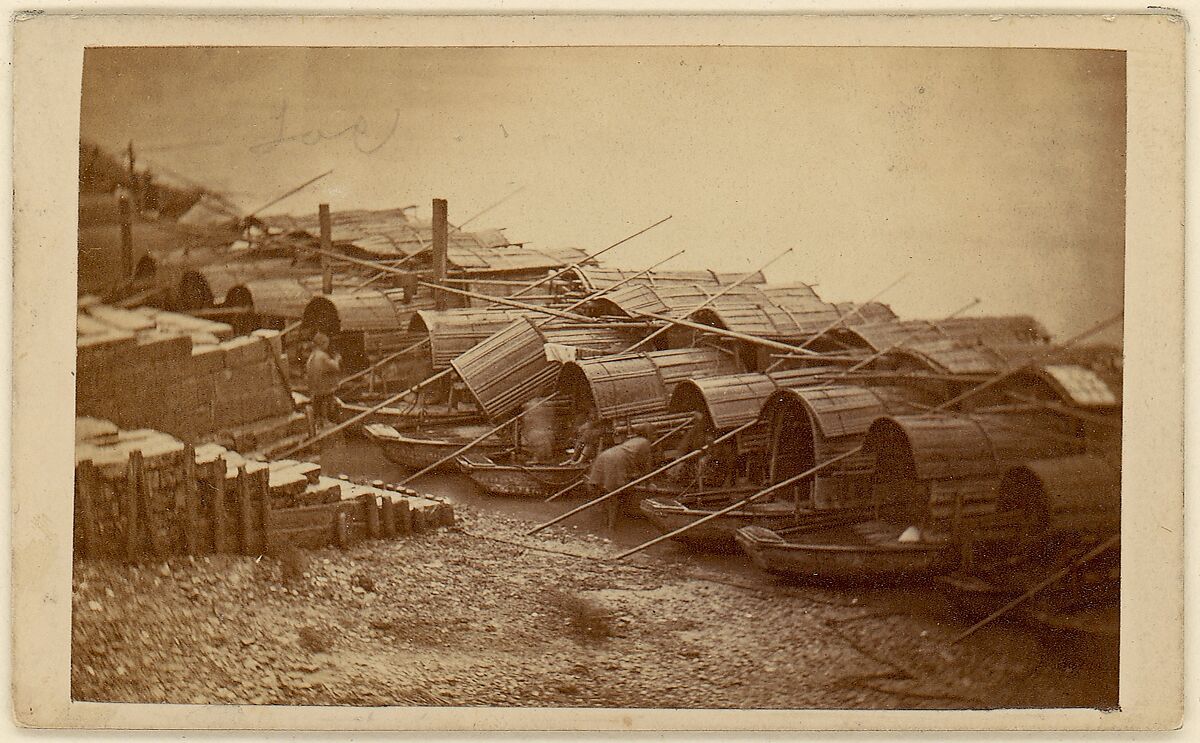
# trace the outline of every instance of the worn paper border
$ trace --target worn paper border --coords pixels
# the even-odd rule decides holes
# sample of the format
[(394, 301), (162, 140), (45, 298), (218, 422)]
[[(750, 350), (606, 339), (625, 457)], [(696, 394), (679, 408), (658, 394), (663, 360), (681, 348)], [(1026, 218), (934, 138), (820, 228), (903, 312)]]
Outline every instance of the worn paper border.
[[(1184, 23), (1171, 13), (1132, 16), (791, 16), (327, 17), (77, 17), (42, 15), (15, 24), (14, 135), (15, 157), (13, 520), (13, 707), (19, 724), (51, 727), (420, 730), (653, 730), (1168, 729), (1178, 726), (1182, 712), (1182, 624), (1183, 104)], [(77, 154), (82, 51), (88, 45), (274, 45), (375, 46), (528, 45), (863, 45), (1103, 48), (1128, 50), (1128, 95), (1124, 482), (1120, 711), (1065, 710), (937, 711), (733, 711), (486, 708), (343, 708), (74, 703), (69, 700), (71, 521)]]

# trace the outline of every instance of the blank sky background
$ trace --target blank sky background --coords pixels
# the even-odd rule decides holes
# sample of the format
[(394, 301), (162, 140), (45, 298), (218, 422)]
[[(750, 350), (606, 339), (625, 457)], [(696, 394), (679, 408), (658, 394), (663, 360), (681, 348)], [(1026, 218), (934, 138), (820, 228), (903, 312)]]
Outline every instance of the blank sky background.
[[(521, 185), (523, 191), (470, 225), (505, 227), (512, 240), (598, 249), (669, 214), (674, 219), (606, 256), (614, 264), (641, 268), (682, 247), (689, 251), (670, 265), (746, 271), (788, 246), (796, 252), (767, 271), (771, 281), (806, 281), (828, 300), (864, 300), (905, 272), (909, 278), (882, 298), (904, 317), (938, 317), (977, 296), (985, 301), (972, 314), (1031, 313), (1059, 335), (1077, 332), (1121, 309), (1124, 241), (1125, 58), (1122, 52), (1055, 50), (693, 47), (689, 48), (377, 49), (227, 48), (89, 50), (85, 59), (81, 135), (115, 151), (132, 138), (140, 160), (224, 191), (249, 209), (331, 167), (335, 173), (272, 211), (313, 212), (322, 200), (339, 209), (418, 205), (426, 217), (432, 196), (448, 198), (452, 222), (465, 220)], [(287, 105), (283, 136), (360, 127), (336, 138), (266, 145), (280, 136), (280, 110)]]

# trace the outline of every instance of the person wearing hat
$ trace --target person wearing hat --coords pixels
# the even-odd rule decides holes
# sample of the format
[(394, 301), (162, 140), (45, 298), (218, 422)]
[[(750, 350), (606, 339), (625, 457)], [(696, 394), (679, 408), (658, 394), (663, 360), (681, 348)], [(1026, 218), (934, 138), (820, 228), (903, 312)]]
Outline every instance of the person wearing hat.
[[(649, 471), (652, 461), (652, 446), (653, 428), (645, 424), (639, 424), (634, 426), (629, 437), (619, 444), (604, 450), (594, 460), (587, 479), (589, 486), (595, 497), (608, 493), (631, 482)], [(618, 496), (605, 501), (606, 520), (610, 529), (614, 528), (619, 514), (622, 497)]]
[(330, 339), (325, 334), (318, 332), (313, 337), (313, 348), (306, 362), (306, 377), (313, 410), (318, 424), (327, 421), (332, 422), (332, 415), (335, 393), (340, 381), (340, 354), (330, 355), (328, 351)]

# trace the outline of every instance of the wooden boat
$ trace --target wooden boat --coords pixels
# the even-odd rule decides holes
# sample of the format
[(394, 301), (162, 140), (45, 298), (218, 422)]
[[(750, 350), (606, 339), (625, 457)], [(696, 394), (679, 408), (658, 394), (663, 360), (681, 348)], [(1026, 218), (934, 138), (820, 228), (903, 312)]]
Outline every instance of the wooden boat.
[[(696, 547), (725, 550), (735, 546), (735, 534), (740, 527), (758, 526), (770, 529), (781, 529), (795, 524), (796, 512), (794, 504), (789, 501), (771, 501), (762, 503), (753, 503), (711, 520), (677, 536), (676, 540)], [(643, 515), (661, 532), (668, 533), (687, 525), (751, 494), (754, 490), (746, 490), (740, 493), (736, 491), (718, 491), (693, 494), (677, 498), (663, 497), (650, 497), (641, 501), (640, 508)]]
[(545, 498), (584, 476), (588, 470), (588, 465), (567, 465), (512, 463), (499, 463), (477, 452), (459, 457), (456, 462), (462, 472), (490, 494), (506, 496), (534, 498)]
[[(1071, 630), (1099, 635), (1114, 634), (1119, 623), (1109, 610), (1120, 603), (1120, 551), (1112, 548), (1038, 591), (1012, 610), (1009, 618), (1036, 623), (1055, 629)], [(976, 555), (974, 568), (936, 577), (936, 583), (957, 615), (971, 621), (984, 617), (1027, 592), (1080, 554), (1087, 545), (1072, 544), (1060, 547), (1057, 556), (1042, 542), (1038, 559), (1018, 559), (1011, 544), (1005, 551), (981, 560)]]
[[(414, 434), (402, 433), (390, 425), (375, 423), (364, 426), (364, 434), (379, 447), (390, 461), (415, 471), (437, 463), (488, 430), (489, 426), (455, 426)], [(491, 439), (478, 443), (472, 450), (482, 453), (498, 453), (507, 445), (502, 439)], [(450, 459), (439, 469), (455, 471), (456, 467), (454, 460)]]
[(878, 521), (868, 521), (847, 525), (823, 528), (799, 527), (778, 532), (757, 526), (745, 527), (737, 531), (736, 540), (759, 567), (770, 572), (796, 578), (824, 580), (895, 580), (947, 573), (957, 566), (960, 556), (959, 546), (950, 543), (899, 542), (898, 538), (906, 527)]
[[(410, 430), (421, 428), (471, 424), (482, 420), (480, 413), (475, 408), (451, 408), (445, 405), (432, 404), (412, 405), (399, 404), (395, 406), (385, 407), (373, 412), (363, 419), (362, 424), (366, 425), (376, 423), (388, 425), (398, 430)], [(368, 402), (346, 402), (338, 399), (336, 415), (338, 421), (343, 421), (370, 410), (373, 404)]]

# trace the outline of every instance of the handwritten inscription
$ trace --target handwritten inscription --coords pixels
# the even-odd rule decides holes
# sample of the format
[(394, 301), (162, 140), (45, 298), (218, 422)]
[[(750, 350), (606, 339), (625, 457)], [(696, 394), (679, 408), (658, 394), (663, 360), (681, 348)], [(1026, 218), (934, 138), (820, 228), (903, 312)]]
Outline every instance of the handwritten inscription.
[(310, 146), (326, 141), (349, 138), (357, 150), (364, 154), (372, 154), (384, 146), (391, 138), (396, 130), (400, 116), (400, 110), (396, 109), (389, 127), (385, 133), (379, 128), (372, 128), (364, 115), (360, 115), (349, 125), (334, 131), (328, 131), (322, 128), (314, 128), (292, 133), (288, 120), (288, 104), (286, 100), (280, 107), (278, 115), (272, 118), (277, 122), (277, 136), (273, 139), (250, 146), (249, 151), (254, 154), (265, 154), (289, 143), (297, 143)]

